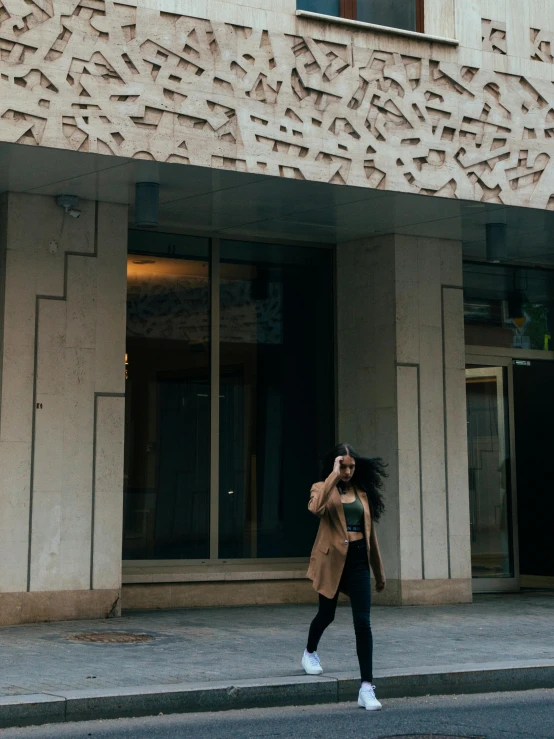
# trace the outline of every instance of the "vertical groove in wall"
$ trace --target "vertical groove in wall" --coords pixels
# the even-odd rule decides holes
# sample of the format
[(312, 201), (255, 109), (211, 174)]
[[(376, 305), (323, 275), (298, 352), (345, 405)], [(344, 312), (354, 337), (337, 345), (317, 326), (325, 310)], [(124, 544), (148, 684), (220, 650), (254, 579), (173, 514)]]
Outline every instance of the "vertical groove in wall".
[(97, 443), (97, 430), (98, 408), (98, 395), (96, 392), (94, 398), (93, 421), (93, 439), (92, 462), (92, 477), (91, 500), (91, 520), (90, 559), (90, 568), (89, 589), (94, 590), (94, 546), (95, 524), (96, 485), (96, 465)]
[(444, 305), (445, 293), (446, 287), (441, 284), (441, 325), (442, 347), (442, 363), (443, 385), (443, 423), (444, 445), (445, 494), (446, 510), (447, 563), (448, 565), (448, 579), (451, 579), (451, 561), (450, 538), (449, 486), (448, 449), (448, 425), (447, 398), (446, 355), (445, 315)]
[(27, 591), (29, 592), (31, 588), (32, 537), (33, 509), (34, 475), (35, 445), (36, 407), (37, 383), (38, 349), (38, 337), (39, 315), (40, 297), (36, 295), (35, 304), (35, 317), (34, 338), (33, 361), (33, 378), (32, 411), (31, 443), (30, 460), (30, 477), (29, 500), (28, 542), (27, 569)]
[[(27, 568), (27, 592), (31, 591), (32, 545), (33, 519), (34, 489), (36, 433), (36, 419), (38, 352), (40, 307), (41, 301), (45, 300), (54, 301), (67, 301), (69, 257), (97, 258), (97, 239), (96, 235), (98, 220), (98, 204), (96, 200), (95, 205), (94, 228), (94, 249), (92, 253), (67, 251), (64, 255), (63, 278), (63, 292), (62, 296), (37, 295), (35, 299), (35, 322), (34, 333), (33, 364), (34, 368), (33, 373), (31, 445), (30, 472), (29, 509)], [(64, 212), (63, 219), (67, 218)], [(63, 245), (59, 244), (59, 249)]]
[(93, 252), (94, 257), (98, 257), (98, 240), (99, 218), (99, 203), (96, 199), (95, 204), (94, 221)]
[(447, 552), (448, 556), (448, 578), (452, 579), (451, 545), (450, 522), (450, 502), (449, 498), (450, 494), (448, 458), (448, 427), (449, 429), (447, 406), (447, 389), (446, 366), (447, 361), (446, 348), (445, 304), (445, 297), (448, 290), (463, 291), (463, 286), (452, 284), (441, 285), (441, 309), (442, 331), (442, 350), (443, 372), (443, 402), (444, 424), (444, 445), (445, 473), (446, 507)]
[[(397, 387), (399, 380), (398, 369), (403, 368), (416, 369), (417, 401), (418, 448), (419, 484), (420, 523), (421, 555), (421, 578), (425, 580), (424, 549), (424, 527), (423, 504), (422, 464), (421, 423), (421, 407), (420, 376), (420, 365), (416, 363), (397, 363), (396, 366)], [(400, 477), (398, 474), (398, 488), (400, 497)], [(399, 543), (399, 561), (401, 561), (400, 541)], [(402, 536), (402, 530), (399, 535)]]
[[(395, 308), (392, 323), (393, 360), (395, 368), (394, 398), (393, 400), (395, 412), (394, 431), (395, 435), (396, 457), (397, 520), (397, 525), (399, 533), (397, 537), (396, 558), (398, 565), (398, 578), (401, 583), (403, 560), (402, 562), (401, 529), (401, 514), (400, 459), (399, 441), (400, 437), (398, 400), (399, 374), (399, 369), (401, 365), (398, 361), (398, 322), (396, 316), (396, 310), (398, 299), (397, 289), (398, 267), (398, 235), (392, 235), (392, 269), (387, 273), (390, 277), (389, 288), (392, 292)], [(375, 282), (373, 279), (372, 290), (372, 318), (375, 314)], [(372, 397), (373, 408), (375, 408), (375, 396)]]
[(0, 199), (0, 435), (2, 426), (2, 391), (3, 359), (4, 353), (3, 349), (4, 339), (4, 322), (5, 300), (6, 271), (7, 265), (7, 227), (8, 195), (4, 194)]
[(334, 245), (333, 252), (333, 335), (334, 340), (333, 343), (334, 348), (333, 355), (333, 381), (334, 403), (335, 410), (334, 419), (334, 435), (335, 443), (338, 444), (343, 424), (340, 417), (341, 407), (341, 403), (339, 383), (339, 309), (338, 296), (339, 292), (338, 257), (338, 245)]
[[(89, 589), (93, 590), (94, 552), (95, 514), (96, 492), (96, 462), (97, 440), (98, 395), (95, 391), (94, 399), (93, 416), (93, 438), (92, 461), (91, 498), (91, 518), (90, 559)], [(94, 253), (97, 258), (98, 253), (98, 228), (99, 208), (98, 201), (95, 201), (94, 238)]]
[(425, 543), (424, 520), (423, 482), (422, 469), (422, 442), (421, 419), (421, 382), (420, 365), (416, 364), (417, 374), (417, 397), (418, 419), (418, 442), (419, 464), (420, 507), (420, 519), (421, 541), (421, 562), (422, 580), (425, 580)]
[(94, 397), (93, 426), (93, 450), (92, 473), (91, 510), (91, 529), (90, 552), (90, 576), (89, 589), (94, 590), (94, 556), (95, 550), (94, 546), (95, 530), (96, 508), (96, 487), (97, 465), (97, 456), (98, 402), (99, 398), (121, 398), (125, 399), (125, 393), (95, 392)]

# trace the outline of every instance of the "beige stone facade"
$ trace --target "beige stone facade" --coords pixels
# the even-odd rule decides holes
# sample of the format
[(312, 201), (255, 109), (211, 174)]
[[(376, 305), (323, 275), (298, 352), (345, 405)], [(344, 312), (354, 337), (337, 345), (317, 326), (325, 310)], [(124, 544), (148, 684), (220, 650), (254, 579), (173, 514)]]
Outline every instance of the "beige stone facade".
[[(140, 179), (140, 164), (156, 166), (177, 188), (203, 171), (323, 184), (333, 205), (338, 191), (396, 193), (492, 206), (554, 211), (554, 15), (547, 0), (425, 0), (425, 34), (401, 31), (298, 11), (294, 0), (125, 0), (0, 0), (0, 145), (42, 156), (45, 151), (88, 156), (96, 171), (136, 166), (131, 179)], [(0, 199), (0, 624), (47, 619), (117, 615), (121, 609), (123, 497), (127, 229), (134, 182), (104, 177), (89, 186), (78, 220), (63, 213), (50, 194), (33, 194), (14, 185)], [(466, 428), (462, 240), (395, 233), (393, 222), (389, 233), (336, 244), (338, 436), (388, 460), (387, 513), (379, 530), (390, 586), (379, 602), (401, 604), (471, 601), (471, 576)], [(314, 595), (300, 575), (271, 578), (243, 575), (239, 584), (172, 571), (170, 580), (136, 569), (123, 584), (124, 606), (131, 608), (313, 601)], [(71, 185), (71, 170), (59, 178)]]
[(3, 194), (0, 251), (3, 266), (4, 311), (1, 330), (0, 521), (0, 623), (39, 620), (53, 612), (69, 618), (90, 614), (104, 616), (119, 609), (122, 509), (122, 488), (126, 267), (126, 208), (103, 203), (83, 202), (79, 220), (68, 217), (49, 197)]
[(1, 29), (0, 139), (21, 144), (224, 169), (345, 185), (539, 208), (554, 208), (554, 190), (551, 179), (554, 127), (554, 101), (549, 20), (540, 0), (531, 0), (520, 15), (521, 2), (459, 2), (453, 18), (449, 3), (429, 4), (426, 12), (430, 31), (449, 32), (459, 44), (448, 38), (388, 33), (295, 15), (293, 3), (284, 4), (282, 13), (231, 3), (159, 3), (157, 7), (90, 0), (75, 2), (52, 0), (42, 6), (5, 0)]
[[(461, 243), (401, 236), (390, 236), (337, 246), (337, 291), (346, 297), (338, 303), (338, 344), (339, 434), (361, 448), (369, 448), (388, 462), (387, 513), (378, 529), (390, 584), (382, 600), (398, 603), (471, 600), (469, 516), (466, 460), (465, 355), (463, 328), (462, 267)], [(350, 347), (359, 347), (353, 362)]]

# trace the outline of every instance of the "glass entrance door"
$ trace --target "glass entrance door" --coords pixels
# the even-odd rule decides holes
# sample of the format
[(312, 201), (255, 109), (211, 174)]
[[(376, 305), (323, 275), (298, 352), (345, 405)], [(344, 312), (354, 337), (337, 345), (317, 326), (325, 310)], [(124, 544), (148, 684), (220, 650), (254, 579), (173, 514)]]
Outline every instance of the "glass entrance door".
[(470, 503), (472, 575), (474, 580), (474, 590), (483, 591), (517, 589), (519, 576), (514, 544), (515, 539), (513, 521), (513, 490), (514, 472), (510, 416), (509, 366), (478, 366), (471, 364), (466, 371), (468, 442), (468, 464)]

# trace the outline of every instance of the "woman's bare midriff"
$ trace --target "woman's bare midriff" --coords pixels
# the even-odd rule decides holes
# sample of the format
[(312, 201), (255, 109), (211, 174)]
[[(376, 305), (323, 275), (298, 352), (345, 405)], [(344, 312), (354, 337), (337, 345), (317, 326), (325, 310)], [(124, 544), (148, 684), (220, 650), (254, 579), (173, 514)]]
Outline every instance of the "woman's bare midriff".
[(360, 540), (364, 538), (364, 534), (361, 532), (347, 532), (347, 534), (349, 542), (352, 542)]

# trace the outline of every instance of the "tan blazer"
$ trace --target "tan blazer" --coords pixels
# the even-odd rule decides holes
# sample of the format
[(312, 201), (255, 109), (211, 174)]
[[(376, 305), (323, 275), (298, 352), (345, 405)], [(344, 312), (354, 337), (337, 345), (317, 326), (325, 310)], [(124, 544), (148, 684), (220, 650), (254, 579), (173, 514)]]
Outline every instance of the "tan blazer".
[[(332, 473), (325, 482), (319, 482), (312, 485), (308, 509), (320, 518), (320, 524), (312, 552), (307, 577), (313, 581), (313, 586), (316, 591), (328, 598), (333, 598), (338, 590), (349, 546), (344, 512), (340, 494), (335, 484), (336, 476)], [(374, 527), (366, 494), (358, 489), (358, 494), (364, 508), (364, 527), (370, 565), (377, 581), (384, 580), (385, 576), (376, 533)], [(330, 487), (332, 488), (327, 504), (323, 506), (322, 501)]]

